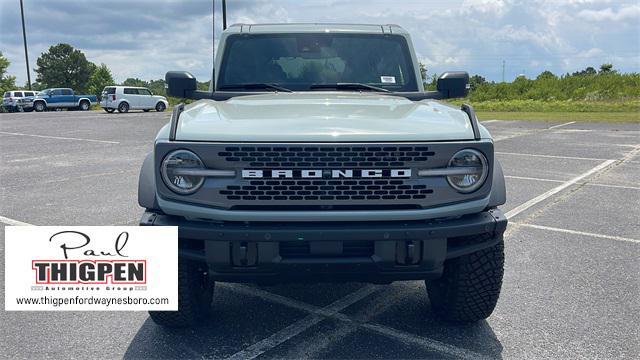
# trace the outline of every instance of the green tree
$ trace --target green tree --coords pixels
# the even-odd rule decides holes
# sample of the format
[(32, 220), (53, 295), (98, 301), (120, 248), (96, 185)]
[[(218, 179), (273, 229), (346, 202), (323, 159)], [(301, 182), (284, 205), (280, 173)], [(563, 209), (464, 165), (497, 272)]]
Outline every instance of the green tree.
[(37, 67), (35, 70), (37, 77), (36, 81), (46, 87), (68, 87), (73, 89), (78, 92), (86, 92), (90, 77), (96, 67), (93, 63), (89, 62), (81, 51), (73, 48), (70, 44), (58, 44), (50, 47), (48, 51), (41, 54), (36, 63)]
[(597, 73), (597, 72), (593, 67), (589, 66), (583, 70), (576, 72), (575, 72), (571, 75), (576, 76), (581, 76), (596, 75)]
[(127, 78), (122, 84), (123, 86), (142, 87), (148, 87), (149, 85), (150, 84), (146, 81), (136, 78)]
[(88, 90), (91, 94), (95, 94), (99, 98), (105, 86), (114, 85), (115, 83), (110, 70), (106, 64), (103, 63), (95, 69), (89, 80)]
[(475, 90), (481, 85), (485, 83), (486, 83), (486, 79), (483, 77), (479, 75), (472, 75), (469, 80), (470, 88), (472, 91)]
[(557, 76), (550, 71), (546, 70), (545, 71), (541, 73), (537, 76), (536, 80), (551, 79), (557, 79)]
[(7, 69), (10, 65), (10, 61), (3, 55), (0, 50), (0, 94), (2, 94), (6, 91), (9, 91), (15, 88), (15, 76), (7, 75)]
[(605, 74), (613, 72), (613, 65), (609, 63), (605, 64), (600, 65), (600, 69), (599, 73), (601, 74)]

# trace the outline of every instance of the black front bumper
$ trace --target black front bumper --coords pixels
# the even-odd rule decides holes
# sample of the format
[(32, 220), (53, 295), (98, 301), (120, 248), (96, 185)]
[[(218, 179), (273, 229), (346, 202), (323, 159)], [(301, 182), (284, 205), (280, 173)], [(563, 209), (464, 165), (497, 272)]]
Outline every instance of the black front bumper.
[(212, 278), (217, 281), (242, 282), (332, 281), (361, 281), (384, 283), (399, 280), (414, 280), (436, 278), (441, 275), (445, 260), (475, 252), (494, 245), (500, 241), (507, 225), (507, 219), (499, 209), (453, 219), (441, 220), (379, 222), (247, 223), (191, 221), (178, 217), (146, 212), (139, 223), (143, 226), (179, 226), (179, 258), (207, 263)]

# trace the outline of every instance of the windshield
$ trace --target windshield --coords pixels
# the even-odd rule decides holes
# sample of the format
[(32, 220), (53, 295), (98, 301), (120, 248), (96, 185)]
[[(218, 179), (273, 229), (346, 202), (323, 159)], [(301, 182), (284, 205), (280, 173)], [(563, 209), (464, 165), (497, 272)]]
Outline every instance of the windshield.
[[(409, 92), (418, 91), (411, 55), (404, 37), (395, 35), (353, 34), (260, 34), (256, 35), (232, 35), (227, 40), (217, 85), (218, 89), (228, 89), (244, 84), (271, 84), (298, 91), (330, 89), (319, 85), (327, 85), (345, 83), (355, 83), (364, 84), (392, 91)], [(362, 91), (364, 87), (339, 88), (340, 90), (353, 91)], [(246, 88), (241, 90), (264, 91), (264, 87)]]

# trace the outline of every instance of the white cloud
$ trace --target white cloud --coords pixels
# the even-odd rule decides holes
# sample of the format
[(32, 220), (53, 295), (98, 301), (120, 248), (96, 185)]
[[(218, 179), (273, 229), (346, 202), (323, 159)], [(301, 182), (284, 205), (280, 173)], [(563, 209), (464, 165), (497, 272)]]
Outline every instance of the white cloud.
[(583, 10), (578, 13), (578, 17), (591, 21), (601, 22), (606, 21), (615, 22), (627, 20), (631, 20), (635, 21), (636, 26), (640, 26), (640, 5), (636, 4), (636, 5), (627, 6), (617, 9), (608, 8), (599, 10)]

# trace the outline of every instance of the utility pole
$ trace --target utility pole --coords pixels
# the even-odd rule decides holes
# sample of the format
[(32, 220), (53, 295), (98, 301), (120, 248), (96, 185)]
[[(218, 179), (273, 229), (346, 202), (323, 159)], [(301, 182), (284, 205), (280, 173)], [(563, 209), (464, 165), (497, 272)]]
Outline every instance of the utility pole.
[(227, 26), (226, 13), (226, 0), (222, 0), (222, 6), (223, 30), (226, 30)]
[(24, 16), (23, 4), (23, 0), (20, 0), (21, 17), (22, 21), (22, 27), (23, 37), (25, 56), (26, 66), (27, 76), (28, 90), (32, 90), (30, 75), (30, 70), (28, 54), (27, 45), (26, 32)]
[(503, 60), (502, 65), (502, 81), (504, 84), (505, 80), (505, 62), (506, 64), (505, 60)]

